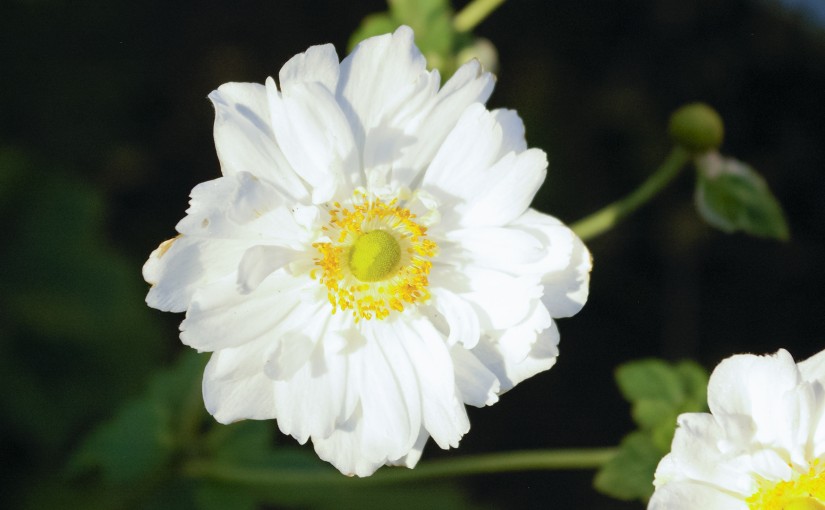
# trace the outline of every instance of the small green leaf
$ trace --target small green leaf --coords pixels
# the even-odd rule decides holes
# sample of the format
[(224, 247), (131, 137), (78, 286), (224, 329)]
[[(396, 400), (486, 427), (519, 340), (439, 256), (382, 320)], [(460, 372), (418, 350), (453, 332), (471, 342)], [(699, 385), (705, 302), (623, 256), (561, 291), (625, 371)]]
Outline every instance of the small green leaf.
[(663, 423), (675, 423), (675, 419), (677, 415), (677, 410), (674, 404), (663, 400), (653, 399), (643, 399), (635, 402), (632, 408), (632, 416), (635, 422), (639, 425), (641, 429), (652, 429)]
[(647, 359), (629, 362), (616, 369), (616, 380), (622, 394), (628, 401), (633, 402), (644, 399), (660, 400), (675, 405), (682, 401), (684, 397), (684, 389), (679, 376), (669, 364), (661, 360), (655, 359)]
[(684, 412), (697, 411), (704, 411), (707, 407), (707, 389), (709, 376), (707, 370), (693, 361), (685, 360), (676, 364), (675, 368), (682, 382), (687, 398), (681, 410)]
[(619, 446), (619, 450), (615, 457), (606, 463), (597, 473), (594, 479), (594, 487), (600, 492), (620, 500), (649, 499), (654, 489), (652, 482), (657, 465), (662, 455), (649, 436), (640, 432), (635, 432), (625, 437)]
[(724, 157), (716, 153), (710, 153), (696, 159), (698, 174), (695, 193), (696, 206), (703, 219), (711, 225), (728, 233), (740, 231), (756, 236), (785, 240), (789, 239), (789, 230), (780, 204), (770, 190), (764, 179), (748, 165), (735, 159)]

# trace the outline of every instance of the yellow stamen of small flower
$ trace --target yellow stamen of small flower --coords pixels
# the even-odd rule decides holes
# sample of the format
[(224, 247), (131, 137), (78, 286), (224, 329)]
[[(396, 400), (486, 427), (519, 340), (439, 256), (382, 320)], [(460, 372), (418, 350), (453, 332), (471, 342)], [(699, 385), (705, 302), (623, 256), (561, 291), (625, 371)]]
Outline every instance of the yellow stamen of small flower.
[(814, 464), (809, 471), (791, 480), (775, 483), (764, 481), (759, 491), (750, 496), (746, 501), (750, 510), (825, 510), (825, 474)]
[(415, 222), (416, 216), (393, 200), (387, 203), (377, 199), (369, 199), (362, 193), (356, 193), (350, 209), (337, 202), (329, 212), (330, 220), (324, 230), (332, 241), (313, 244), (320, 256), (315, 259), (316, 269), (311, 272), (312, 277), (319, 280), (325, 287), (334, 313), (338, 310), (350, 311), (356, 320), (385, 319), (394, 310), (400, 312), (406, 307), (429, 299), (428, 277), (432, 264), (431, 259), (437, 252), (437, 245), (426, 237), (426, 227)]

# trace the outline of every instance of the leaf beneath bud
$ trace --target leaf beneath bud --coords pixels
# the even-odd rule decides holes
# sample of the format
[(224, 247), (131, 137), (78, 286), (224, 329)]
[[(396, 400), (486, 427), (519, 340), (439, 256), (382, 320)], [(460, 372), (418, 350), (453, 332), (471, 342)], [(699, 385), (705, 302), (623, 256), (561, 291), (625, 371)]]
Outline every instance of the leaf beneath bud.
[(702, 218), (712, 226), (729, 233), (740, 231), (756, 236), (785, 240), (789, 238), (789, 230), (780, 204), (762, 177), (748, 165), (736, 159), (724, 157), (716, 153), (710, 153), (696, 159), (698, 173), (695, 194), (696, 206)]

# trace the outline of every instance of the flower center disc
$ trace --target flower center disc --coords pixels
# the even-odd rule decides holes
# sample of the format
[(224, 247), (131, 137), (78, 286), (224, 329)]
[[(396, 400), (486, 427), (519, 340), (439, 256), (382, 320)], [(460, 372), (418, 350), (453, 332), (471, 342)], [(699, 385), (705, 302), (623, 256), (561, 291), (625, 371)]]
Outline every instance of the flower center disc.
[(349, 267), (355, 277), (363, 282), (374, 282), (383, 280), (395, 270), (401, 258), (401, 248), (395, 237), (383, 230), (374, 230), (360, 236), (350, 250), (349, 255)]

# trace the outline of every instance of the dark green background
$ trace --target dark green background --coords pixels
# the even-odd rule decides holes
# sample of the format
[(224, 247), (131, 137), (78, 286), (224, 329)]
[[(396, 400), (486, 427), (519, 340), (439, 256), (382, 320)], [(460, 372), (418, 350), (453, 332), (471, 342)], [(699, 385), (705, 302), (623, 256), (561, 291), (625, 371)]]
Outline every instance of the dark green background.
[[(757, 0), (509, 1), (476, 30), (497, 45), (501, 63), (496, 91), (488, 104), (517, 109), (526, 122), (528, 143), (548, 151), (551, 172), (535, 206), (570, 223), (630, 191), (661, 161), (669, 149), (664, 127), (670, 112), (683, 103), (701, 99), (717, 107), (728, 127), (723, 151), (746, 161), (763, 174), (786, 210), (792, 238), (785, 244), (717, 232), (702, 224), (692, 209), (693, 176), (686, 171), (674, 185), (628, 222), (589, 244), (595, 259), (589, 303), (577, 317), (562, 321), (562, 354), (555, 368), (520, 385), (490, 409), (470, 409), (472, 429), (452, 456), (517, 449), (615, 445), (633, 425), (611, 378), (617, 364), (637, 357), (693, 358), (709, 368), (733, 352), (771, 352), (786, 346), (799, 359), (825, 348), (825, 292), (825, 127), (825, 32), (806, 17)], [(292, 2), (258, 1), (216, 2), (5, 0), (0, 5), (0, 208), (4, 231), (0, 252), (0, 504), (37, 508), (41, 495), (65, 491), (64, 464), (83, 436), (115, 412), (118, 403), (141, 392), (153, 372), (172, 363), (184, 349), (176, 339), (179, 316), (146, 309), (140, 267), (154, 246), (172, 235), (194, 185), (220, 174), (211, 136), (213, 111), (206, 94), (226, 81), (263, 81), (293, 55), (313, 44), (333, 42), (343, 56), (348, 37), (365, 14), (386, 9), (382, 2)], [(590, 473), (542, 473), (482, 476), (460, 482), (473, 502), (498, 508), (640, 508), (601, 497), (590, 490)], [(430, 444), (424, 461), (446, 455)]]

